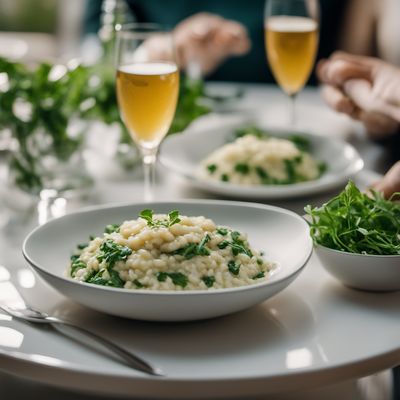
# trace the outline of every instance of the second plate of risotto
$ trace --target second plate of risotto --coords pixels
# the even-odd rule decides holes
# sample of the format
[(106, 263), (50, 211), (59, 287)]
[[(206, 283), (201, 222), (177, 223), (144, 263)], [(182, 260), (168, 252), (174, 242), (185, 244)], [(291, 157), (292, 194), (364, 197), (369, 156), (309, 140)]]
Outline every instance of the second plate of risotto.
[(238, 125), (215, 130), (193, 131), (168, 137), (162, 145), (160, 159), (167, 168), (184, 177), (194, 186), (207, 191), (232, 197), (262, 199), (289, 198), (314, 194), (329, 190), (341, 185), (363, 168), (363, 162), (356, 150), (349, 144), (334, 138), (307, 133), (274, 129), (266, 129), (251, 125)]
[(51, 221), (33, 231), (27, 238), (23, 247), (24, 256), (33, 267), (47, 282), (69, 298), (86, 306), (111, 314), (136, 319), (166, 321), (194, 320), (219, 316), (242, 310), (263, 301), (276, 294), (296, 278), (310, 257), (312, 246), (307, 223), (299, 216), (291, 212), (277, 207), (248, 203), (200, 200), (165, 203), (140, 204), (95, 208), (71, 214)]

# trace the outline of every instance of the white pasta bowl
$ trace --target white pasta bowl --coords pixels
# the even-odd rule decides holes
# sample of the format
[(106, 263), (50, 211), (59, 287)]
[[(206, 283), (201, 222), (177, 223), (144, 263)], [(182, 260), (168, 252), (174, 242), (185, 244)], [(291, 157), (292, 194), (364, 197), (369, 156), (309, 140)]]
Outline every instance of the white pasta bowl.
[[(296, 278), (307, 263), (312, 253), (312, 241), (310, 237), (308, 224), (297, 214), (281, 208), (258, 204), (238, 202), (197, 200), (152, 203), (97, 207), (73, 213), (51, 221), (37, 228), (27, 236), (23, 245), (23, 255), (36, 272), (48, 283), (71, 300), (96, 310), (110, 314), (135, 319), (157, 321), (180, 321), (204, 319), (221, 316), (243, 310), (270, 298), (285, 288)], [(136, 219), (142, 209), (151, 208), (157, 213), (167, 213), (172, 210), (179, 210), (181, 215), (194, 216), (205, 216), (212, 219), (219, 225), (225, 225), (248, 234), (249, 244), (255, 249), (264, 251), (266, 259), (277, 263), (277, 267), (267, 281), (241, 287), (220, 289), (175, 291), (161, 291), (145, 289), (122, 289), (82, 283), (67, 277), (66, 272), (70, 256), (78, 243), (86, 241), (90, 235), (101, 235), (105, 226), (111, 223), (121, 223), (126, 220)]]
[(372, 255), (356, 254), (328, 248), (320, 245), (315, 245), (315, 251), (323, 266), (331, 275), (340, 281), (346, 286), (358, 289), (370, 291), (391, 291), (400, 290), (400, 256), (396, 255)]

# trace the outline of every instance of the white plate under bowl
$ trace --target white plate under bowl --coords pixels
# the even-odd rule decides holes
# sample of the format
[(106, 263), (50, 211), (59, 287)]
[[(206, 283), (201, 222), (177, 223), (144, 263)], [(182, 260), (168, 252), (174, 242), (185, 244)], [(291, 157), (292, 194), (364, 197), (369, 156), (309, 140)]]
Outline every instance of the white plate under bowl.
[[(70, 299), (88, 307), (110, 314), (135, 319), (159, 321), (178, 321), (204, 319), (225, 315), (245, 309), (264, 301), (282, 290), (296, 278), (312, 254), (312, 244), (307, 223), (295, 213), (276, 207), (250, 203), (219, 201), (194, 200), (190, 201), (136, 204), (93, 208), (70, 214), (51, 221), (35, 229), (25, 240), (23, 246), (23, 255), (40, 276), (52, 286)], [(70, 256), (78, 243), (85, 242), (90, 235), (101, 235), (106, 225), (136, 218), (140, 211), (146, 208), (151, 208), (158, 213), (164, 213), (177, 209), (183, 215), (206, 216), (212, 219), (219, 225), (225, 225), (247, 233), (252, 247), (264, 251), (266, 259), (276, 262), (279, 267), (267, 282), (234, 288), (211, 290), (181, 291), (166, 291), (110, 288), (76, 281), (65, 276)]]
[(285, 185), (242, 185), (226, 182), (210, 181), (200, 178), (196, 172), (202, 160), (206, 158), (210, 153), (227, 143), (235, 128), (231, 126), (224, 128), (220, 128), (216, 130), (211, 129), (202, 131), (198, 130), (170, 136), (162, 143), (160, 154), (160, 162), (172, 171), (186, 178), (194, 186), (212, 193), (239, 198), (268, 199), (301, 197), (319, 193), (333, 189), (343, 184), (362, 169), (364, 164), (360, 156), (353, 146), (336, 138), (307, 133), (277, 129), (265, 129), (276, 137), (287, 137), (292, 134), (301, 135), (310, 141), (313, 155), (317, 159), (326, 163), (328, 169), (318, 180)]

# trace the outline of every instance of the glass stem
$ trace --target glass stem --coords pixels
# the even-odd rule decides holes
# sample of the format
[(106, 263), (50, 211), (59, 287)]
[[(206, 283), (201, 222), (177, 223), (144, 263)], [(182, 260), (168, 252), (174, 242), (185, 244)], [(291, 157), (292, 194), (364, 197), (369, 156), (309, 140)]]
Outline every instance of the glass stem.
[(289, 94), (289, 124), (291, 127), (295, 127), (297, 122), (296, 107), (296, 103), (297, 93), (291, 93), (293, 94)]
[(158, 148), (146, 149), (148, 148), (141, 148), (140, 150), (142, 155), (144, 175), (144, 198), (145, 202), (150, 202), (154, 200), (155, 180), (155, 174), (157, 154)]

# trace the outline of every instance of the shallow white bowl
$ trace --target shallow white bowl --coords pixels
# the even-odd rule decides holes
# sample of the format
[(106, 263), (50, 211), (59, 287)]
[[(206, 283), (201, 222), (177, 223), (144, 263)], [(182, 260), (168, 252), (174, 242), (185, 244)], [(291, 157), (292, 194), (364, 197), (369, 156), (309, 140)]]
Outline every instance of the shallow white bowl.
[(170, 136), (162, 143), (160, 154), (160, 162), (175, 173), (184, 177), (194, 186), (212, 193), (239, 198), (256, 199), (292, 198), (310, 195), (327, 191), (342, 185), (363, 168), (363, 161), (354, 147), (343, 141), (333, 137), (279, 129), (265, 129), (275, 136), (284, 138), (292, 134), (301, 135), (310, 141), (313, 156), (327, 165), (327, 170), (318, 180), (285, 185), (244, 185), (209, 180), (199, 177), (198, 168), (202, 160), (215, 150), (226, 144), (228, 139), (232, 137), (232, 132), (241, 125), (223, 128), (191, 131)]
[[(193, 200), (191, 201), (135, 204), (92, 208), (64, 216), (53, 220), (35, 229), (25, 240), (23, 246), (23, 253), (26, 259), (38, 274), (53, 287), (72, 300), (91, 308), (110, 314), (129, 318), (158, 321), (175, 321), (194, 320), (215, 317), (243, 310), (267, 299), (279, 292), (291, 283), (298, 275), (306, 264), (312, 252), (312, 244), (307, 223), (295, 213), (276, 207), (250, 203), (219, 201)], [(266, 259), (277, 262), (278, 268), (267, 282), (236, 288), (212, 290), (180, 291), (130, 290), (99, 286), (75, 281), (65, 276), (70, 256), (78, 243), (85, 242), (90, 235), (101, 235), (106, 225), (136, 218), (140, 211), (146, 208), (151, 208), (158, 213), (164, 213), (177, 209), (183, 215), (203, 215), (213, 219), (218, 225), (225, 225), (247, 233), (252, 247), (264, 251)]]
[(315, 245), (315, 251), (325, 269), (333, 276), (339, 280), (345, 285), (353, 288), (371, 291), (391, 291), (400, 290), (400, 256), (394, 255), (381, 256), (379, 255), (371, 255), (355, 254), (332, 249), (319, 245)]

